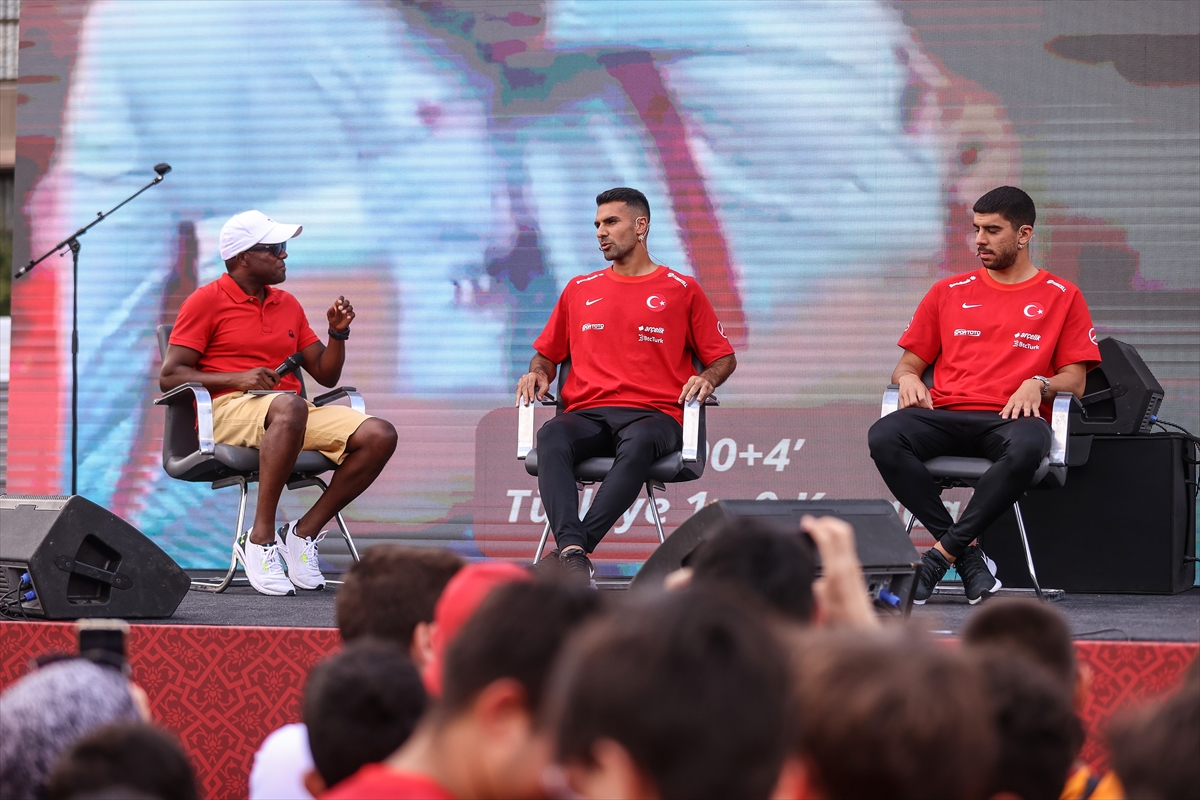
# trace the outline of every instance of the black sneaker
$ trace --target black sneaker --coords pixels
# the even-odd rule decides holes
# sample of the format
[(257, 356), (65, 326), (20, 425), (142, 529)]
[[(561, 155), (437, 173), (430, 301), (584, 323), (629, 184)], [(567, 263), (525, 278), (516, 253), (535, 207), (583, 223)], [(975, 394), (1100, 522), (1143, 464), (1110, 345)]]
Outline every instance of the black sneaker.
[(931, 546), (922, 556), (921, 565), (916, 576), (913, 590), (913, 604), (918, 605), (923, 605), (933, 593), (933, 589), (942, 579), (951, 566), (950, 562), (935, 548)]
[(566, 576), (570, 580), (594, 586), (593, 578), (594, 574), (594, 569), (585, 552), (581, 549), (572, 549), (558, 554), (558, 560)]
[(1002, 583), (996, 576), (996, 564), (976, 545), (969, 546), (963, 556), (956, 561), (955, 566), (963, 584), (965, 594), (970, 604), (977, 604), (1002, 588)]

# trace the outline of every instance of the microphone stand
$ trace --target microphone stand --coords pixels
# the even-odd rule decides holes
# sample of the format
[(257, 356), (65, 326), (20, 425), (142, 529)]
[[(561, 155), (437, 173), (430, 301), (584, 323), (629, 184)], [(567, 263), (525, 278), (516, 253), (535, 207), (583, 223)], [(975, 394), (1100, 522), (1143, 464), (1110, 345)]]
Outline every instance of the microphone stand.
[(80, 246), (79, 238), (89, 230), (151, 187), (159, 183), (172, 168), (168, 164), (160, 163), (154, 167), (156, 178), (107, 212), (98, 212), (96, 218), (38, 258), (31, 261), (13, 274), (14, 281), (24, 276), (52, 255), (69, 248), (72, 254), (72, 301), (71, 364), (71, 495), (77, 494), (78, 403), (78, 358), (79, 346), (78, 323), (78, 270)]

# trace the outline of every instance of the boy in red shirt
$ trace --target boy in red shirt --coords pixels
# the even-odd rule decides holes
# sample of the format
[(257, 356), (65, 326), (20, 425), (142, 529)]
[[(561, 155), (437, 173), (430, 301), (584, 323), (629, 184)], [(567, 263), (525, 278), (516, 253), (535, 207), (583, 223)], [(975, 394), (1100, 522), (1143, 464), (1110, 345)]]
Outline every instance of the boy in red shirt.
[[(1031, 264), (1028, 248), (1037, 212), (1031, 198), (1020, 189), (1004, 186), (988, 192), (973, 207), (980, 270), (938, 281), (924, 298), (898, 345), (905, 349), (891, 380), (900, 386), (899, 410), (878, 420), (869, 431), (870, 454), (893, 495), (921, 521), (938, 542), (923, 555), (913, 603), (923, 604), (951, 565), (956, 566), (972, 605), (1000, 588), (993, 562), (972, 542), (1029, 488), (1029, 483), (1051, 444), (1051, 430), (1045, 418), (1057, 392), (1083, 393), (1086, 371), (1101, 361), (1087, 305), (1078, 287)], [(922, 462), (941, 455), (986, 457), (996, 463), (977, 483), (971, 501), (955, 523), (941, 502), (939, 489)], [(920, 376), (936, 360), (934, 387), (927, 389)]]
[[(735, 354), (709, 301), (694, 278), (652, 262), (645, 244), (651, 215), (645, 194), (624, 186), (598, 194), (595, 222), (600, 249), (612, 267), (569, 281), (542, 333), (534, 343), (535, 355), (517, 387), (517, 404), (544, 398), (561, 362), (570, 357), (572, 367), (562, 391), (567, 410), (538, 430), (539, 489), (558, 548), (558, 559), (570, 573), (589, 578), (592, 570), (588, 556), (620, 515), (634, 502), (654, 461), (682, 446), (682, 404), (693, 399), (702, 403), (736, 368)], [(579, 517), (574, 465), (586, 459), (615, 454), (614, 463), (582, 521)], [(697, 376), (692, 363), (693, 354), (707, 367)]]

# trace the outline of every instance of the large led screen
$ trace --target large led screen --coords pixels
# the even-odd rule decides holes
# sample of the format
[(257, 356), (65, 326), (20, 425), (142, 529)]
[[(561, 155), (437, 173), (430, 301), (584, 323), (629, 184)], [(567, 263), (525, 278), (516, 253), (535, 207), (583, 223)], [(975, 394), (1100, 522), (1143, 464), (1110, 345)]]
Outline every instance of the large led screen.
[[(343, 381), (364, 391), (368, 408), (400, 429), (400, 447), (384, 474), (346, 515), (363, 545), (393, 539), (445, 545), (471, 556), (531, 557), (545, 518), (536, 485), (516, 458), (515, 382), (559, 292), (571, 277), (604, 267), (592, 230), (596, 193), (614, 186), (638, 186), (651, 200), (650, 254), (703, 285), (738, 352), (739, 367), (708, 416), (709, 467), (699, 482), (670, 486), (657, 503), (669, 531), (714, 498), (888, 497), (866, 451), (866, 435), (899, 352), (895, 343), (922, 295), (938, 278), (975, 269), (969, 206), (990, 187), (1022, 185), (1039, 205), (1033, 260), (1084, 289), (1098, 332), (1135, 345), (1168, 391), (1162, 418), (1198, 428), (1200, 160), (1197, 60), (1200, 6), (1190, 3), (1061, 2), (993, 3), (711, 0), (399, 0), (26, 2), (22, 3), (15, 264), (40, 254), (150, 180), (156, 162), (174, 167), (165, 180), (80, 238), (78, 492), (131, 521), (187, 567), (219, 567), (228, 557), (237, 493), (171, 480), (162, 471), (156, 326), (171, 323), (184, 296), (222, 273), (216, 235), (228, 216), (251, 207), (305, 229), (290, 246), (286, 285), (318, 323), (333, 297), (346, 294), (358, 310)], [(9, 491), (56, 494), (70, 490), (71, 258), (53, 257), (14, 285)], [(657, 541), (644, 498), (631, 508), (595, 554), (606, 573), (631, 572)], [(312, 500), (307, 490), (285, 493), (280, 515), (295, 519)], [(945, 495), (954, 514), (968, 494)]]

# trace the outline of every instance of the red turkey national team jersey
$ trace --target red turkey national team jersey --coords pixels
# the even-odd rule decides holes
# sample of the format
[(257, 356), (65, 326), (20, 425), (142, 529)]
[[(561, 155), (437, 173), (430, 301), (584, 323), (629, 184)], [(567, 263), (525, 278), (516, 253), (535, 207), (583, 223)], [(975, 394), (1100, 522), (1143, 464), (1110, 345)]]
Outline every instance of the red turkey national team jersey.
[[(998, 283), (983, 269), (938, 281), (924, 297), (898, 345), (930, 364), (936, 361), (932, 399), (933, 407), (966, 410), (1002, 410), (1022, 382), (1038, 375), (1052, 377), (1062, 366), (1084, 362), (1089, 369), (1100, 361), (1095, 332), (1084, 297), (1076, 286), (1041, 269), (1035, 277), (1015, 285)], [(1048, 420), (1053, 397), (1047, 395), (1041, 414)]]
[(618, 275), (610, 268), (571, 280), (563, 291), (542, 333), (533, 344), (536, 351), (557, 364), (570, 356), (572, 365), (562, 392), (567, 411), (599, 407), (624, 407), (658, 409), (682, 422), (682, 408), (677, 401), (683, 385), (696, 373), (692, 363), (692, 353), (705, 365), (734, 352), (711, 305), (694, 278), (660, 265), (655, 272), (634, 278)]

